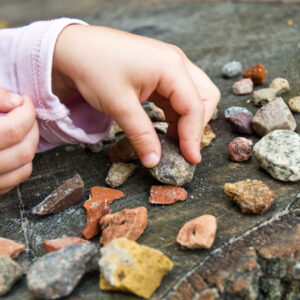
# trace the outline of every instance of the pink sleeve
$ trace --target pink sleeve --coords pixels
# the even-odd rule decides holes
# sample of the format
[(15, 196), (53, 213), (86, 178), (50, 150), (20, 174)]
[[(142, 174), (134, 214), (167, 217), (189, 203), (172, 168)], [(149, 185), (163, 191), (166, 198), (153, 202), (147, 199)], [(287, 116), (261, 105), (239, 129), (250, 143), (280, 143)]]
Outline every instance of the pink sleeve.
[(82, 21), (75, 19), (63, 18), (49, 21), (39, 21), (23, 27), (12, 29), (4, 29), (0, 30), (0, 86), (15, 93), (30, 95), (33, 99), (36, 109), (36, 113), (39, 125), (40, 133), (40, 139), (37, 151), (44, 151), (64, 143), (95, 143), (99, 141), (108, 133), (112, 121), (108, 116), (92, 107), (84, 100), (80, 94), (74, 95), (71, 100), (67, 102), (72, 104), (67, 107), (52, 93), (51, 82), (52, 62), (55, 43), (58, 36), (63, 29), (68, 25), (77, 23), (88, 25)]

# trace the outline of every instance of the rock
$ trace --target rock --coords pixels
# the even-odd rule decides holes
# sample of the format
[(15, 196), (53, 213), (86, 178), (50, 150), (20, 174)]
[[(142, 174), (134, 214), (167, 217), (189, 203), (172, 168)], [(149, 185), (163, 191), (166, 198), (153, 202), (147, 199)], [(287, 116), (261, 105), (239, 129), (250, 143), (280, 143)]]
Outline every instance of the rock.
[(238, 204), (241, 209), (243, 213), (258, 214), (262, 214), (268, 210), (272, 204), (274, 200), (274, 192), (266, 185), (262, 181), (254, 180), (246, 179), (248, 180), (241, 181), (234, 183), (226, 183), (222, 188), (223, 192), (230, 197)]
[(244, 78), (234, 83), (232, 87), (233, 91), (234, 94), (239, 95), (245, 95), (249, 94), (253, 92), (253, 87), (254, 85), (252, 80), (250, 79), (252, 78)]
[(147, 113), (150, 119), (154, 122), (163, 122), (167, 119), (165, 119), (164, 111), (158, 107), (153, 103), (152, 102), (148, 102), (149, 104), (146, 110)]
[(214, 132), (212, 130), (209, 124), (206, 124), (206, 126), (204, 128), (203, 134), (201, 142), (201, 149), (205, 148), (205, 147), (209, 146), (212, 141), (213, 140), (214, 140), (216, 136)]
[(278, 96), (287, 91), (289, 91), (290, 87), (288, 80), (287, 80), (284, 78), (276, 78), (270, 83), (269, 87), (273, 89), (276, 89), (277, 93), (275, 94)]
[(166, 134), (167, 132), (167, 131), (169, 124), (166, 122), (154, 122), (153, 125), (157, 132), (163, 133)]
[(127, 137), (124, 137), (118, 141), (112, 148), (109, 152), (110, 161), (113, 163), (122, 162), (126, 162), (138, 159), (138, 157), (134, 149), (131, 145), (130, 142)]
[(158, 287), (166, 273), (170, 271), (173, 267), (172, 261), (161, 252), (155, 249), (150, 248), (146, 246), (140, 245), (133, 241), (128, 240), (124, 238), (115, 239), (100, 250), (101, 252), (101, 258), (99, 262), (101, 272), (100, 281), (100, 289), (105, 290), (115, 290), (132, 293), (143, 298), (149, 298)]
[(243, 77), (246, 78), (251, 78), (255, 86), (256, 85), (263, 85), (264, 83), (267, 71), (263, 64), (258, 64), (254, 66), (253, 66), (250, 68), (244, 70), (243, 73)]
[(217, 227), (217, 221), (215, 217), (211, 215), (203, 215), (190, 221), (184, 224), (180, 230), (177, 236), (176, 241), (182, 246), (192, 249), (207, 249), (211, 248), (215, 238)]
[(262, 106), (272, 101), (276, 98), (277, 90), (272, 88), (265, 88), (255, 91), (253, 94), (253, 103), (257, 106)]
[(61, 238), (50, 240), (46, 240), (42, 243), (44, 248), (46, 252), (47, 253), (60, 250), (64, 248), (66, 248), (72, 245), (82, 243), (92, 243), (79, 237), (63, 237), (65, 238)]
[(23, 276), (23, 271), (21, 267), (14, 261), (9, 257), (5, 255), (0, 255), (0, 296), (2, 296), (6, 294), (6, 293), (10, 291), (15, 282)]
[(102, 233), (100, 241), (100, 245), (105, 245), (115, 238), (125, 237), (130, 240), (137, 240), (142, 234), (146, 228), (147, 224), (147, 211), (146, 207), (141, 206), (133, 209), (125, 209), (119, 212), (112, 214), (108, 214), (103, 217), (100, 221), (100, 225), (102, 229)]
[(74, 177), (66, 181), (48, 196), (39, 204), (32, 209), (32, 214), (43, 215), (52, 214), (60, 212), (79, 202), (83, 200), (84, 184), (79, 174), (76, 174)]
[(214, 121), (218, 119), (218, 112), (219, 112), (218, 108), (216, 108), (211, 118), (212, 121)]
[(228, 156), (230, 160), (239, 162), (248, 160), (251, 157), (252, 153), (252, 148), (253, 142), (250, 140), (243, 137), (237, 137), (230, 142), (228, 148)]
[(121, 163), (114, 163), (109, 170), (109, 171), (105, 180), (108, 185), (115, 188), (121, 185), (136, 171), (137, 167), (137, 165), (130, 163), (125, 163), (119, 162)]
[(292, 111), (296, 113), (300, 113), (300, 96), (295, 96), (297, 97), (294, 97), (290, 99), (289, 99), (288, 103), (289, 107)]
[(118, 199), (125, 197), (124, 193), (118, 190), (113, 189), (104, 187), (98, 187), (96, 186), (91, 188), (90, 195), (90, 199), (85, 202), (83, 206), (85, 208), (87, 221), (86, 225), (82, 233), (83, 238), (88, 239), (92, 238), (100, 233), (100, 228), (99, 221), (102, 217), (110, 212), (110, 203)]
[(158, 134), (161, 144), (162, 150), (162, 154), (161, 159), (157, 166), (149, 169), (152, 176), (158, 180), (163, 183), (180, 186), (192, 180), (196, 166), (190, 163), (185, 159), (181, 153), (178, 142), (174, 140), (166, 135)]
[(245, 113), (252, 117), (253, 117), (252, 111), (251, 113), (248, 109), (247, 109), (243, 107), (233, 106), (232, 106), (228, 108), (224, 111), (224, 115), (226, 119), (229, 119), (231, 115), (233, 115), (239, 113)]
[(102, 152), (103, 148), (103, 142), (101, 141), (97, 142), (99, 143), (91, 144), (85, 144), (86, 148), (88, 148), (91, 152), (95, 153), (99, 153)]
[(294, 132), (287, 130), (276, 130), (263, 137), (260, 141), (256, 143), (253, 150), (254, 154), (260, 165), (263, 168), (272, 176), (277, 179), (284, 181), (300, 181), (300, 138), (298, 134)]
[(242, 73), (242, 66), (240, 62), (236, 61), (231, 61), (233, 62), (226, 63), (222, 68), (222, 73), (223, 77), (228, 78), (232, 78)]
[(243, 113), (238, 113), (230, 116), (229, 119), (229, 120), (232, 125), (235, 132), (243, 134), (247, 134), (249, 135), (253, 134), (252, 125), (252, 117), (248, 114), (241, 112)]
[(113, 121), (112, 125), (108, 134), (108, 135), (105, 136), (102, 141), (107, 142), (111, 142), (115, 140), (117, 134), (120, 133), (124, 132), (122, 128), (114, 121)]
[(11, 258), (15, 258), (20, 255), (19, 254), (23, 252), (25, 248), (25, 246), (26, 245), (17, 243), (14, 241), (9, 239), (3, 238), (0, 237), (0, 255), (5, 255), (10, 257)]
[(163, 186), (152, 186), (150, 192), (149, 204), (158, 204), (165, 205), (172, 204), (179, 201), (183, 201), (186, 200), (188, 194), (186, 190), (180, 187), (179, 187), (167, 185)]
[(252, 126), (254, 130), (258, 135), (263, 136), (269, 133), (274, 130), (279, 129), (285, 129), (294, 131), (296, 128), (296, 123), (291, 112), (286, 104), (282, 98), (278, 97), (273, 101), (265, 105), (257, 111), (255, 115), (252, 120)]
[(61, 250), (52, 252), (41, 257), (36, 261), (33, 264), (30, 268), (27, 277), (28, 288), (37, 298), (50, 299), (57, 299), (61, 297), (68, 296), (73, 290), (84, 274), (86, 269), (86, 264), (98, 253), (96, 245), (85, 243), (81, 243), (70, 246)]

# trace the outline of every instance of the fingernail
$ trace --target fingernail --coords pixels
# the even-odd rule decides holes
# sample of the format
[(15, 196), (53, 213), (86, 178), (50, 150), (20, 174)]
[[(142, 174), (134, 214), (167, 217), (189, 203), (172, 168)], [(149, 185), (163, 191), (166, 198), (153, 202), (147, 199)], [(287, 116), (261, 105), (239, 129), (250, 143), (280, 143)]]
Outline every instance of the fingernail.
[(157, 154), (153, 152), (151, 153), (150, 153), (142, 157), (142, 159), (141, 159), (144, 166), (149, 168), (153, 167), (157, 165), (159, 161), (159, 158)]
[(20, 95), (13, 93), (11, 93), (10, 96), (10, 102), (13, 106), (17, 106), (17, 105), (21, 104), (22, 100), (22, 97)]

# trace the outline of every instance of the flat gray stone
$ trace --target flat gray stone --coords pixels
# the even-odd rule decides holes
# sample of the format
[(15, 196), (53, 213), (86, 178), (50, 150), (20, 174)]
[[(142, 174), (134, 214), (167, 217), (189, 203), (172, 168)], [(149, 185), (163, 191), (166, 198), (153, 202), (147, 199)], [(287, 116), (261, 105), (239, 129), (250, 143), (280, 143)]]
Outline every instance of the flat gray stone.
[(225, 109), (224, 114), (225, 118), (228, 119), (230, 118), (230, 116), (238, 113), (242, 113), (242, 112), (247, 114), (252, 117), (253, 117), (252, 111), (251, 113), (248, 109), (247, 109), (243, 107), (236, 106), (232, 106)]
[(240, 62), (236, 61), (232, 61), (225, 64), (222, 68), (222, 73), (223, 77), (227, 78), (231, 78), (235, 77), (240, 74), (242, 73), (242, 66)]

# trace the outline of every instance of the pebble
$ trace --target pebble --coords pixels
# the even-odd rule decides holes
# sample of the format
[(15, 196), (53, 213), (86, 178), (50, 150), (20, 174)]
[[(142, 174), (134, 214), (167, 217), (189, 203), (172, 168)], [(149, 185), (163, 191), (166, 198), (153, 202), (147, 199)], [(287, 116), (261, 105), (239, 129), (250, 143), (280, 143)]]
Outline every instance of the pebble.
[(274, 192), (266, 185), (261, 181), (257, 180), (253, 180), (247, 179), (248, 180), (241, 181), (234, 183), (226, 183), (222, 188), (223, 192), (227, 195), (232, 198), (235, 203), (239, 206), (243, 213), (258, 214), (262, 214), (268, 210), (272, 204), (274, 200)]
[(276, 99), (260, 108), (256, 113), (252, 120), (252, 126), (254, 130), (258, 135), (263, 136), (274, 130), (279, 129), (285, 129), (294, 131), (296, 128), (296, 123), (294, 118), (291, 112), (286, 104), (282, 98), (278, 97)]
[(252, 118), (249, 114), (243, 113), (236, 113), (238, 114), (231, 115), (229, 119), (229, 120), (232, 125), (235, 132), (243, 134), (247, 134), (249, 135), (253, 134), (252, 125)]
[(183, 188), (175, 186), (167, 185), (163, 185), (165, 186), (152, 186), (150, 192), (149, 204), (156, 204), (167, 205), (172, 204), (179, 201), (183, 201), (186, 200), (188, 194), (186, 190)]
[(253, 101), (254, 105), (258, 106), (262, 106), (272, 101), (276, 98), (277, 92), (277, 90), (272, 88), (265, 88), (255, 91), (253, 94)]
[(120, 163), (113, 163), (109, 171), (105, 180), (108, 185), (114, 188), (119, 186), (123, 184), (136, 170), (138, 166), (135, 164), (118, 162)]
[(275, 130), (262, 138), (261, 140), (256, 143), (253, 150), (254, 154), (260, 165), (263, 168), (273, 177), (282, 181), (289, 181), (294, 182), (300, 180), (300, 137), (297, 133), (287, 130)]
[(20, 279), (23, 275), (23, 271), (21, 267), (14, 261), (9, 257), (5, 255), (0, 255), (0, 296), (2, 296), (9, 292), (13, 286), (16, 281)]
[(228, 148), (228, 156), (230, 160), (239, 162), (244, 161), (246, 161), (251, 157), (252, 153), (252, 148), (253, 142), (250, 140), (243, 137), (237, 137), (230, 142)]
[(156, 131), (162, 133), (166, 134), (168, 129), (169, 124), (166, 122), (154, 122), (153, 125)]
[(264, 83), (267, 72), (266, 68), (262, 64), (258, 64), (254, 66), (253, 66), (250, 68), (244, 70), (243, 73), (243, 77), (246, 78), (251, 78), (255, 86), (256, 85), (263, 85)]
[(135, 151), (127, 137), (123, 137), (116, 143), (108, 153), (110, 158), (111, 163), (123, 162), (127, 162), (138, 159), (138, 157)]
[(177, 236), (176, 241), (182, 246), (192, 249), (208, 249), (212, 246), (215, 239), (217, 228), (217, 221), (215, 217), (211, 215), (203, 215), (190, 221), (184, 224), (180, 230)]
[(174, 140), (166, 135), (158, 134), (161, 144), (162, 150), (162, 154), (161, 159), (157, 166), (149, 169), (151, 175), (159, 181), (163, 183), (179, 186), (183, 185), (191, 181), (193, 177), (196, 165), (189, 163), (183, 156), (180, 150), (178, 142)]
[(90, 243), (90, 241), (88, 241), (79, 237), (63, 237), (65, 238), (61, 238), (50, 240), (46, 240), (42, 243), (44, 248), (46, 252), (47, 253), (60, 250), (64, 248), (68, 247), (75, 244), (84, 243)]
[(102, 141), (107, 142), (111, 142), (115, 140), (116, 136), (118, 133), (122, 133), (124, 132), (122, 128), (114, 121), (113, 121), (112, 125), (108, 134), (104, 137)]
[(140, 245), (134, 241), (128, 240), (124, 238), (119, 238), (112, 241), (104, 247), (101, 248), (101, 258), (99, 262), (101, 272), (100, 279), (100, 289), (105, 290), (118, 290), (124, 292), (132, 293), (140, 297), (149, 298), (159, 286), (164, 276), (173, 268), (173, 264), (171, 260), (161, 252), (155, 249), (142, 245)]
[(232, 61), (225, 64), (222, 68), (222, 73), (223, 77), (227, 78), (231, 78), (235, 77), (240, 74), (242, 73), (242, 66), (240, 62), (236, 61)]
[(125, 209), (119, 212), (112, 214), (108, 214), (103, 217), (100, 221), (100, 225), (102, 229), (102, 234), (100, 240), (100, 244), (105, 246), (107, 244), (113, 239), (122, 237), (126, 238), (130, 240), (137, 240), (142, 234), (145, 230), (147, 225), (147, 211), (146, 207), (143, 206), (132, 209)]
[(164, 111), (155, 105), (154, 103), (150, 102), (149, 101), (149, 106), (147, 107), (146, 112), (147, 112), (150, 119), (154, 122), (164, 122), (166, 120), (165, 117)]
[(98, 253), (96, 245), (85, 243), (80, 243), (68, 247), (58, 251), (52, 252), (41, 257), (31, 266), (27, 275), (27, 281), (29, 290), (38, 298), (49, 299), (57, 299), (61, 297), (68, 296), (73, 290), (83, 276), (86, 270), (86, 264)]
[(79, 202), (83, 200), (84, 184), (79, 174), (76, 174), (74, 177), (66, 181), (48, 196), (39, 204), (32, 209), (32, 214), (43, 215), (52, 214), (60, 212)]
[(245, 95), (249, 94), (253, 92), (253, 87), (254, 85), (252, 80), (250, 79), (252, 78), (244, 78), (234, 83), (232, 87), (233, 91), (234, 94), (239, 95)]
[(290, 99), (289, 99), (288, 103), (289, 107), (292, 111), (296, 113), (300, 113), (300, 96), (295, 96), (297, 97), (294, 97)]
[(289, 91), (290, 87), (288, 80), (284, 78), (276, 78), (270, 83), (269, 87), (277, 90), (276, 95), (278, 96), (287, 91)]
[(86, 148), (88, 148), (91, 152), (95, 153), (99, 153), (102, 152), (103, 148), (103, 142), (101, 141), (97, 142), (99, 143), (91, 144), (85, 144)]
[(252, 111), (251, 113), (248, 109), (247, 109), (243, 107), (233, 106), (232, 106), (228, 108), (224, 111), (224, 115), (226, 119), (229, 119), (231, 115), (232, 115), (243, 112), (244, 113), (248, 114), (249, 116), (253, 117)]
[(218, 115), (219, 111), (217, 107), (214, 111), (213, 116), (212, 114), (211, 120), (214, 121), (218, 119)]
[(209, 124), (206, 124), (203, 131), (203, 134), (200, 147), (202, 149), (209, 146), (213, 140), (214, 140), (216, 136), (214, 132), (212, 130)]
[(12, 240), (0, 237), (0, 255), (5, 255), (10, 257), (11, 258), (15, 258), (20, 255), (19, 254), (23, 252), (25, 248), (25, 246), (24, 244), (20, 244)]

